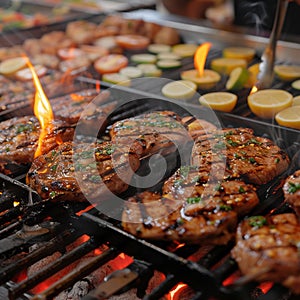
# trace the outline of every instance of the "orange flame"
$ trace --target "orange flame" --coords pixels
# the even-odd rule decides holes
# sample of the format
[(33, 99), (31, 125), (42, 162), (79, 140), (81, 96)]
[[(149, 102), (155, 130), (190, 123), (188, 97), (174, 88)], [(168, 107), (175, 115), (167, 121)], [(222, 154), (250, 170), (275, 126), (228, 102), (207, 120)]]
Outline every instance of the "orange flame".
[(250, 95), (258, 91), (258, 88), (255, 86), (253, 86), (250, 92)]
[(96, 85), (96, 91), (99, 92), (100, 92), (101, 88), (100, 87), (100, 82), (101, 81), (97, 80)]
[(270, 289), (271, 289), (274, 284), (271, 282), (264, 282), (260, 284), (259, 287), (262, 291), (265, 295)]
[(198, 71), (200, 77), (203, 76), (206, 59), (209, 51), (211, 47), (211, 43), (205, 42), (207, 43), (204, 43), (198, 47), (194, 56), (194, 63), (195, 67)]
[(41, 127), (41, 133), (39, 138), (37, 150), (36, 151), (34, 157), (37, 157), (42, 154), (42, 143), (49, 129), (51, 129), (52, 122), (54, 118), (52, 110), (50, 103), (47, 98), (42, 87), (39, 79), (35, 71), (33, 66), (30, 61), (27, 57), (25, 57), (27, 65), (31, 71), (35, 88), (36, 89), (34, 101), (34, 113), (38, 120), (39, 120)]
[(179, 299), (181, 298), (176, 298), (177, 295), (180, 291), (181, 290), (188, 285), (180, 283), (172, 289), (169, 293), (171, 298), (169, 299), (172, 300)]

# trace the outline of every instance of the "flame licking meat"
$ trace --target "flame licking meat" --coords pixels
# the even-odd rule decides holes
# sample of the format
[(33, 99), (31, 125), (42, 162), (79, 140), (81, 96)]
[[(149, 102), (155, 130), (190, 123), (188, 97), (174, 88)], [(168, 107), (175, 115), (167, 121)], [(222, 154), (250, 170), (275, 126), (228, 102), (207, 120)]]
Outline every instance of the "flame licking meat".
[(250, 92), (250, 95), (258, 91), (258, 88), (255, 86), (253, 86)]
[[(26, 56), (27, 64), (32, 73), (33, 81), (36, 90), (34, 100), (34, 113), (40, 123), (41, 131), (38, 142), (38, 146), (34, 156), (35, 158), (42, 154), (42, 146), (46, 136), (49, 131), (53, 130), (52, 122), (54, 118), (52, 109), (47, 97), (44, 92), (39, 79), (35, 71), (33, 66), (30, 61)], [(57, 144), (61, 143), (59, 137), (57, 137)]]
[(207, 56), (209, 51), (211, 47), (211, 43), (205, 42), (207, 43), (204, 43), (200, 46), (198, 47), (194, 56), (194, 63), (195, 67), (198, 71), (198, 73), (200, 77), (203, 76), (204, 72), (204, 69), (206, 61)]

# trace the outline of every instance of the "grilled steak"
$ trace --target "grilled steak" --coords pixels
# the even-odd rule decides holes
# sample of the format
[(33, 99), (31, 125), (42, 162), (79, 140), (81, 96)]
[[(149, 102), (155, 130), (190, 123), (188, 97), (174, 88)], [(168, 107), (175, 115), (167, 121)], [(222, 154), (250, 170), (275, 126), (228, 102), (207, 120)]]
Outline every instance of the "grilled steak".
[(198, 243), (225, 244), (233, 237), (237, 222), (237, 214), (233, 211), (225, 211), (219, 210), (214, 212), (208, 210), (194, 216), (187, 216), (182, 209), (183, 204), (168, 197), (163, 197), (157, 193), (146, 191), (128, 199), (126, 203), (122, 218), (122, 224), (124, 229), (136, 236), (147, 239), (169, 241), (175, 240), (193, 243)]
[(200, 136), (196, 139), (192, 154), (192, 165), (213, 165), (220, 162), (225, 156), (227, 159), (226, 173), (232, 178), (241, 178), (249, 183), (258, 184), (265, 184), (287, 169), (289, 164), (289, 159), (286, 153), (277, 146), (270, 140), (266, 138), (255, 136), (252, 130), (247, 128), (238, 128), (234, 129), (226, 129), (213, 133), (208, 136)]
[(55, 118), (63, 120), (70, 124), (79, 124), (79, 128), (78, 126), (77, 129), (81, 133), (88, 134), (95, 129), (99, 127), (100, 132), (107, 124), (108, 114), (115, 108), (116, 104), (115, 102), (106, 103), (110, 95), (110, 91), (104, 91), (100, 93), (93, 89), (87, 89), (56, 98), (50, 100), (51, 105), (55, 116)]
[(80, 143), (76, 145), (69, 142), (63, 143), (48, 153), (40, 156), (35, 159), (27, 175), (27, 183), (40, 194), (43, 199), (50, 198), (55, 201), (61, 200), (76, 201), (81, 201), (101, 199), (109, 194), (109, 190), (116, 194), (122, 193), (128, 188), (128, 184), (133, 174), (138, 168), (140, 164), (138, 157), (135, 153), (129, 152), (124, 152), (123, 147), (119, 147), (108, 142), (86, 143)]
[[(37, 148), (40, 134), (40, 126), (38, 120), (33, 116), (26, 116), (22, 117), (17, 117), (4, 121), (0, 123), (0, 169), (2, 173), (6, 173), (10, 171), (6, 168), (8, 164), (30, 164), (34, 158), (34, 154)], [(74, 129), (67, 127), (65, 123), (61, 121), (53, 121), (53, 129), (49, 130), (42, 148), (42, 152), (45, 153), (57, 146), (58, 139), (63, 141), (72, 140), (74, 132)]]
[(284, 184), (283, 188), (285, 200), (293, 207), (299, 218), (300, 216), (300, 170), (297, 170), (296, 172), (287, 178)]
[(153, 112), (140, 115), (117, 122), (112, 126), (110, 133), (113, 142), (119, 145), (127, 145), (132, 144), (136, 141), (138, 141), (142, 147), (141, 157), (158, 152), (163, 153), (174, 152), (178, 147), (183, 145), (190, 139), (187, 131), (182, 124), (180, 118), (176, 113), (168, 111), (159, 111), (157, 112)]
[(256, 281), (271, 281), (278, 282), (291, 289), (295, 293), (300, 293), (300, 258), (299, 253), (300, 231), (300, 224), (294, 214), (277, 214), (279, 215), (270, 216), (266, 218), (262, 216), (253, 216), (241, 222), (238, 227), (236, 241), (236, 245), (232, 251), (232, 256), (237, 262), (243, 274)]
[[(175, 239), (181, 241), (196, 243), (224, 244), (233, 238), (237, 222), (238, 217), (247, 213), (259, 202), (254, 187), (239, 180), (224, 181), (209, 181), (209, 170), (192, 166), (183, 166), (163, 184), (163, 197), (149, 192), (145, 192), (135, 197), (130, 198), (123, 215), (123, 223), (124, 229), (132, 233), (141, 237), (162, 240), (169, 239)], [(131, 203), (133, 203), (143, 203), (135, 208)], [(131, 223), (134, 219), (136, 223)]]

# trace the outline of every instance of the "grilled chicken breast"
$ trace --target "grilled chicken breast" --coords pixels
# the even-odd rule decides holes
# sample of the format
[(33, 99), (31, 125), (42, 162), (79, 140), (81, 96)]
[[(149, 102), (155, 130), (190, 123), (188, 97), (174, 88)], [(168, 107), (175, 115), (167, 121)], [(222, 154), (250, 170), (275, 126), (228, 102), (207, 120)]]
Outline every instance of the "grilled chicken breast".
[(160, 111), (156, 112), (153, 112), (140, 115), (114, 123), (110, 131), (112, 141), (118, 145), (129, 145), (138, 141), (142, 148), (140, 155), (141, 157), (159, 152), (160, 153), (167, 153), (176, 151), (177, 147), (182, 147), (190, 138), (185, 127), (182, 125), (180, 117), (176, 113), (168, 111)]
[(283, 188), (285, 200), (292, 206), (299, 218), (300, 216), (300, 170), (297, 170), (296, 172), (287, 178), (284, 184)]
[[(0, 169), (2, 173), (7, 173), (10, 171), (5, 167), (9, 164), (21, 164), (28, 165), (33, 161), (34, 155), (38, 145), (38, 141), (40, 134), (40, 125), (37, 119), (33, 116), (26, 116), (22, 117), (17, 117), (4, 121), (0, 123)], [(74, 133), (74, 129), (70, 128), (64, 122), (57, 120), (52, 122), (53, 128), (49, 130), (42, 147), (42, 152), (46, 153), (57, 146), (58, 141), (65, 141), (72, 140)]]
[(256, 281), (271, 281), (278, 282), (289, 288), (295, 293), (300, 294), (300, 257), (299, 253), (300, 233), (300, 225), (295, 215), (290, 214), (280, 214), (272, 216), (266, 218), (262, 216), (253, 216), (241, 222), (238, 227), (236, 239), (236, 245), (231, 252), (233, 257), (237, 262), (243, 274)]
[[(149, 238), (159, 240), (176, 240), (194, 243), (221, 244), (226, 244), (229, 240), (233, 238), (237, 222), (239, 216), (244, 215), (257, 205), (259, 201), (254, 187), (239, 180), (223, 181), (209, 181), (209, 170), (191, 166), (182, 167), (164, 183), (163, 189), (163, 197), (149, 192), (145, 192), (135, 197), (130, 198), (123, 215), (123, 223), (124, 229), (135, 235), (144, 238)], [(135, 207), (132, 203), (136, 203)]]
[(140, 164), (138, 156), (132, 152), (124, 152), (124, 149), (107, 141), (107, 142), (73, 144), (69, 142), (64, 143), (46, 154), (38, 157), (34, 160), (30, 169), (27, 175), (27, 181), (28, 185), (38, 192), (40, 196), (44, 199), (50, 198), (54, 201), (62, 200), (73, 201), (78, 201), (97, 200), (102, 199), (110, 193), (120, 194), (126, 190), (133, 174), (138, 168)]
[(240, 178), (250, 183), (259, 185), (267, 183), (286, 170), (289, 164), (289, 159), (286, 153), (277, 146), (270, 140), (266, 138), (255, 136), (250, 128), (238, 128), (234, 129), (225, 129), (211, 134), (207, 136), (200, 136), (196, 139), (192, 154), (192, 165), (213, 165), (222, 161), (226, 156), (226, 173), (232, 178)]

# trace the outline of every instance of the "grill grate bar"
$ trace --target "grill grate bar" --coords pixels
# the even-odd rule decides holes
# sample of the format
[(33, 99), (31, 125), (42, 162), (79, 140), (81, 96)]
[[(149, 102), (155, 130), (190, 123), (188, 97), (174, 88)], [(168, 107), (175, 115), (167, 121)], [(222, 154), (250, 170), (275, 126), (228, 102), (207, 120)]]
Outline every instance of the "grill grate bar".
[(98, 256), (94, 257), (90, 261), (79, 268), (69, 273), (65, 277), (58, 281), (50, 287), (41, 293), (33, 297), (32, 300), (49, 299), (54, 299), (52, 298), (69, 287), (73, 285), (79, 280), (83, 278), (101, 266), (117, 256), (120, 252), (114, 248), (110, 248)]
[(62, 269), (71, 263), (82, 257), (86, 254), (95, 249), (99, 246), (94, 240), (90, 240), (87, 242), (82, 244), (78, 247), (68, 252), (63, 256), (56, 260), (45, 268), (36, 273), (32, 276), (18, 284), (10, 291), (10, 296), (15, 299), (23, 294), (26, 291), (32, 288), (54, 274)]
[(2, 268), (1, 272), (2, 272), (0, 280), (0, 284), (3, 284), (10, 279), (21, 270), (35, 263), (41, 259), (47, 256), (52, 254), (58, 250), (58, 245), (62, 246), (66, 243), (70, 243), (76, 240), (79, 236), (79, 234), (73, 230), (68, 229), (70, 230), (66, 230), (59, 235), (50, 240), (47, 244), (42, 246), (36, 250), (30, 253), (23, 258), (14, 263), (9, 265), (6, 267)]

